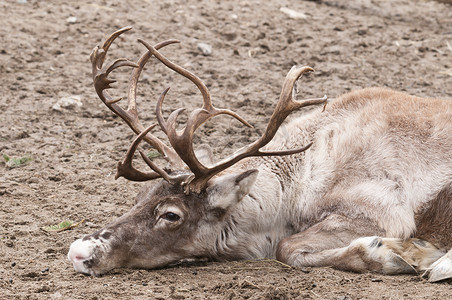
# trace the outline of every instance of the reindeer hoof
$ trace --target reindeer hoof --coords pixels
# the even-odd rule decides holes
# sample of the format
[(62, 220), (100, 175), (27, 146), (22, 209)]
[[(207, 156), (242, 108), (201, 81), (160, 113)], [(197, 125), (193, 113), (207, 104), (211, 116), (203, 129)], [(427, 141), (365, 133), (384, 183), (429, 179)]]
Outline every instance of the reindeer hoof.
[(387, 238), (383, 238), (375, 236), (370, 237), (366, 237), (360, 238), (352, 242), (351, 246), (357, 246), (365, 250), (367, 260), (375, 262), (381, 265), (381, 269), (375, 271), (381, 272), (385, 274), (402, 274), (417, 273), (415, 268), (400, 255), (394, 251), (394, 245), (397, 239)]
[(452, 278), (452, 257), (449, 255), (445, 255), (432, 264), (429, 269), (424, 275), (428, 274), (428, 281), (431, 282), (436, 282), (447, 279)]

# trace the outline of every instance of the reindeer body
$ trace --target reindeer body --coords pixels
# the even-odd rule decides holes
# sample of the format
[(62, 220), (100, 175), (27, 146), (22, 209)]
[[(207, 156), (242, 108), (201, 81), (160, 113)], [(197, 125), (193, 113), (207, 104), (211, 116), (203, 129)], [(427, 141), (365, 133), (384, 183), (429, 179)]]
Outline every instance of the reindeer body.
[[(131, 28), (125, 28), (114, 33), (104, 44), (103, 48), (96, 47), (91, 55), (96, 91), (104, 103), (129, 124), (138, 135), (123, 161), (118, 164), (118, 174), (132, 180), (147, 180), (162, 177), (160, 182), (144, 189), (136, 198), (136, 204), (129, 212), (99, 231), (76, 241), (71, 246), (68, 257), (78, 272), (99, 275), (117, 267), (156, 268), (189, 259), (235, 260), (274, 257), (292, 266), (330, 266), (340, 269), (360, 272), (371, 271), (392, 274), (426, 271), (432, 282), (452, 277), (452, 153), (452, 101), (426, 99), (379, 88), (366, 89), (343, 95), (323, 108), (315, 109), (279, 128), (291, 111), (304, 106), (325, 103), (326, 98), (295, 101), (292, 96), (293, 85), (302, 73), (312, 70), (307, 67), (293, 68), (286, 77), (278, 104), (262, 137), (224, 160), (215, 163), (209, 148), (202, 148), (195, 154), (191, 142), (193, 132), (204, 122), (217, 114), (228, 114), (248, 124), (232, 111), (214, 109), (206, 87), (196, 76), (169, 61), (150, 45), (141, 42), (150, 50), (136, 63), (121, 59), (102, 69), (106, 51), (115, 38)], [(157, 107), (157, 119), (176, 152), (165, 146), (153, 136), (147, 135), (154, 125), (146, 129), (137, 121), (135, 94), (139, 74), (151, 55), (196, 84), (204, 98), (203, 108), (192, 113), (182, 135), (174, 129), (179, 110), (173, 112), (166, 122), (161, 113), (161, 106), (168, 89), (162, 94)], [(180, 157), (174, 164), (178, 166), (183, 162), (191, 169), (166, 172), (141, 154), (153, 172), (145, 173), (132, 168), (131, 159), (142, 138), (168, 157)], [(129, 108), (125, 112), (104, 90), (109, 87), (108, 73), (121, 65), (138, 68), (133, 72), (129, 98)], [(170, 40), (156, 45), (156, 49), (174, 41)]]
[[(241, 251), (229, 249), (227, 239), (223, 240), (221, 231), (214, 234), (224, 244), (220, 249), (227, 249), (224, 254), (217, 250), (216, 256), (230, 258), (231, 254), (237, 258), (271, 257), (275, 255), (279, 240), (296, 233), (302, 232), (332, 216), (340, 216), (364, 224), (369, 230), (363, 229), (363, 233), (403, 239), (415, 236), (417, 227), (416, 221), (441, 191), (449, 186), (452, 181), (452, 134), (452, 102), (419, 98), (385, 89), (373, 88), (346, 94), (329, 105), (325, 111), (317, 109), (305, 116), (293, 120), (285, 127), (281, 128), (279, 133), (268, 147), (273, 150), (292, 148), (315, 141), (312, 147), (305, 153), (291, 156), (248, 159), (227, 170), (228, 173), (237, 173), (243, 170), (258, 168), (259, 175), (249, 194), (231, 212), (232, 217), (250, 225), (240, 228), (250, 241), (242, 240), (246, 247)], [(441, 224), (445, 231), (435, 233), (441, 236), (451, 236), (452, 218), (448, 224)], [(441, 247), (452, 247), (452, 243), (439, 245), (437, 240), (430, 240)], [(233, 233), (228, 235), (233, 240), (239, 239)], [(262, 230), (252, 237), (257, 227)], [(337, 226), (341, 225), (340, 219), (336, 218)], [(434, 220), (430, 219), (424, 221), (433, 224)], [(357, 232), (355, 238), (363, 236)], [(213, 245), (220, 243), (216, 239)]]

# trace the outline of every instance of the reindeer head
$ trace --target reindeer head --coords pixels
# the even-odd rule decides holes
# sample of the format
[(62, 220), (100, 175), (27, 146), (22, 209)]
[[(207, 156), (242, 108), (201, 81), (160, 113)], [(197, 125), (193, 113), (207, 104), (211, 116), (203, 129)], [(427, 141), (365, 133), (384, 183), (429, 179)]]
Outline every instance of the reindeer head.
[[(326, 103), (326, 98), (297, 101), (293, 100), (293, 90), (295, 82), (304, 73), (313, 70), (309, 67), (293, 67), (285, 78), (279, 101), (263, 135), (256, 141), (240, 149), (228, 157), (218, 162), (214, 161), (210, 148), (202, 147), (199, 151), (195, 151), (192, 141), (195, 132), (203, 123), (217, 115), (226, 114), (235, 118), (247, 126), (252, 126), (238, 115), (230, 110), (215, 108), (212, 104), (209, 91), (205, 85), (197, 76), (175, 64), (159, 53), (158, 49), (179, 41), (169, 40), (153, 46), (139, 39), (147, 50), (136, 63), (126, 59), (119, 59), (107, 66), (103, 67), (104, 60), (111, 44), (117, 37), (132, 28), (127, 27), (114, 32), (101, 47), (95, 47), (90, 57), (92, 62), (94, 86), (99, 97), (109, 109), (122, 118), (137, 135), (122, 161), (118, 163), (117, 175), (133, 181), (144, 181), (162, 178), (160, 182), (143, 190), (137, 197), (135, 206), (126, 214), (99, 231), (76, 241), (71, 245), (68, 257), (78, 272), (94, 275), (98, 275), (117, 267), (153, 268), (167, 265), (186, 259), (213, 258), (223, 257), (234, 258), (243, 258), (247, 256), (246, 251), (221, 251), (221, 245), (214, 244), (226, 226), (239, 226), (232, 213), (239, 203), (250, 191), (258, 176), (258, 171), (242, 169), (233, 172), (225, 170), (247, 157), (288, 155), (302, 152), (309, 148), (312, 144), (296, 149), (277, 151), (262, 151), (261, 149), (271, 141), (281, 124), (292, 111), (306, 106)], [(145, 128), (139, 120), (136, 105), (136, 91), (138, 79), (145, 65), (152, 56), (171, 69), (193, 82), (201, 92), (203, 99), (202, 107), (193, 111), (189, 116), (186, 126), (181, 130), (176, 130), (178, 116), (184, 109), (173, 111), (165, 121), (162, 112), (162, 105), (169, 88), (164, 91), (157, 102), (156, 117), (158, 125), (168, 138), (171, 148), (149, 132), (157, 126), (157, 123)], [(124, 66), (133, 67), (128, 93), (128, 107), (126, 111), (117, 103), (122, 99), (113, 99), (107, 91), (114, 81), (107, 77), (115, 69)], [(169, 163), (170, 167), (165, 169), (159, 167), (139, 150), (140, 155), (152, 171), (143, 173), (132, 166), (132, 159), (142, 139), (162, 154)]]

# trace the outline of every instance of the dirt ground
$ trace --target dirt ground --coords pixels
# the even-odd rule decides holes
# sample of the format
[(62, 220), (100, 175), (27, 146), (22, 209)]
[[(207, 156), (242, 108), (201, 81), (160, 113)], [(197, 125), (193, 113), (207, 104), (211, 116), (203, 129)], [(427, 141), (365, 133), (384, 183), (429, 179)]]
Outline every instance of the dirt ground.
[[(304, 97), (328, 95), (331, 99), (349, 90), (372, 86), (384, 86), (416, 95), (452, 99), (452, 5), (432, 1), (400, 0), (300, 1), (278, 0), (254, 1), (239, 0), (223, 1), (176, 0), (148, 1), (139, 0), (65, 1), (9, 0), (0, 2), (0, 153), (0, 293), (2, 299), (452, 299), (451, 281), (432, 285), (418, 276), (390, 276), (346, 273), (327, 268), (290, 269), (273, 260), (237, 262), (209, 262), (155, 270), (116, 270), (98, 278), (76, 274), (66, 257), (70, 243), (77, 238), (96, 230), (127, 211), (133, 204), (133, 197), (143, 184), (114, 179), (116, 162), (123, 156), (133, 136), (132, 132), (97, 99), (92, 84), (89, 57), (92, 48), (103, 41), (108, 34), (130, 24), (135, 29), (113, 44), (109, 58), (127, 57), (136, 60), (145, 49), (135, 41), (141, 37), (153, 44), (172, 37), (183, 42), (161, 50), (171, 59), (198, 74), (210, 89), (216, 106), (234, 109), (257, 127), (248, 130), (228, 118), (219, 118), (203, 127), (196, 141), (213, 145), (217, 154), (227, 153), (256, 138), (264, 127), (277, 99), (284, 76), (293, 64), (306, 64), (316, 68), (317, 72), (301, 79), (300, 94)], [(154, 102), (165, 87), (172, 86), (165, 105), (165, 113), (182, 106), (192, 108), (200, 106), (201, 97), (191, 83), (153, 61), (139, 84), (139, 107), (144, 125), (152, 123)], [(72, 230), (49, 234), (39, 228), (66, 220), (79, 221), (85, 219), (86, 223)], [(125, 96), (127, 71), (114, 73), (120, 82), (112, 93), (116, 96)], [(61, 99), (68, 96), (82, 100), (80, 106), (52, 108)], [(196, 46), (200, 42), (212, 45), (211, 56), (203, 56)], [(299, 13), (296, 18), (289, 17), (284, 7)]]

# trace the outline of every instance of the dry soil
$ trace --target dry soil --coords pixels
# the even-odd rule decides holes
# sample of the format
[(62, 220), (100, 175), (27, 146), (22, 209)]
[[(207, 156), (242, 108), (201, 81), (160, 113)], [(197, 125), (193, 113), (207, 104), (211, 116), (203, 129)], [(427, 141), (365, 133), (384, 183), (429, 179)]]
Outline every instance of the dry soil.
[[(135, 61), (145, 49), (135, 41), (140, 37), (153, 44), (173, 37), (183, 42), (161, 50), (170, 58), (199, 75), (210, 88), (215, 105), (239, 111), (256, 129), (248, 129), (227, 118), (218, 118), (202, 128), (196, 141), (212, 144), (217, 155), (223, 155), (256, 138), (264, 127), (277, 99), (284, 76), (293, 64), (306, 64), (315, 68), (317, 72), (303, 78), (300, 85), (300, 95), (307, 97), (327, 95), (332, 98), (350, 90), (373, 86), (384, 86), (416, 95), (452, 99), (452, 8), (450, 4), (431, 1), (407, 0), (292, 1), (286, 0), (247, 1), (151, 0), (56, 1), (10, 0), (0, 2), (0, 153), (0, 274), (0, 299), (448, 299), (452, 298), (451, 282), (432, 284), (418, 276), (390, 276), (346, 273), (327, 268), (291, 269), (272, 260), (237, 262), (214, 262), (179, 266), (157, 270), (116, 270), (98, 278), (76, 274), (66, 257), (70, 242), (96, 230), (127, 211), (133, 204), (133, 197), (143, 185), (114, 179), (116, 162), (123, 156), (133, 136), (132, 132), (97, 99), (92, 84), (89, 54), (109, 33), (131, 24), (134, 28), (112, 46), (109, 58), (127, 57)], [(167, 86), (172, 86), (164, 112), (183, 106), (191, 109), (200, 106), (201, 97), (192, 84), (156, 62), (151, 62), (140, 82), (138, 103), (143, 122), (147, 125), (153, 121), (153, 107), (160, 92)], [(48, 234), (40, 228), (67, 220), (79, 221), (85, 219), (86, 223), (72, 230)], [(125, 97), (127, 74), (121, 71), (114, 73), (119, 82), (112, 94)], [(55, 103), (67, 96), (80, 99), (82, 105), (53, 109)], [(200, 42), (212, 45), (211, 56), (203, 56), (197, 47)], [(283, 7), (298, 12), (297, 18), (290, 18)]]

